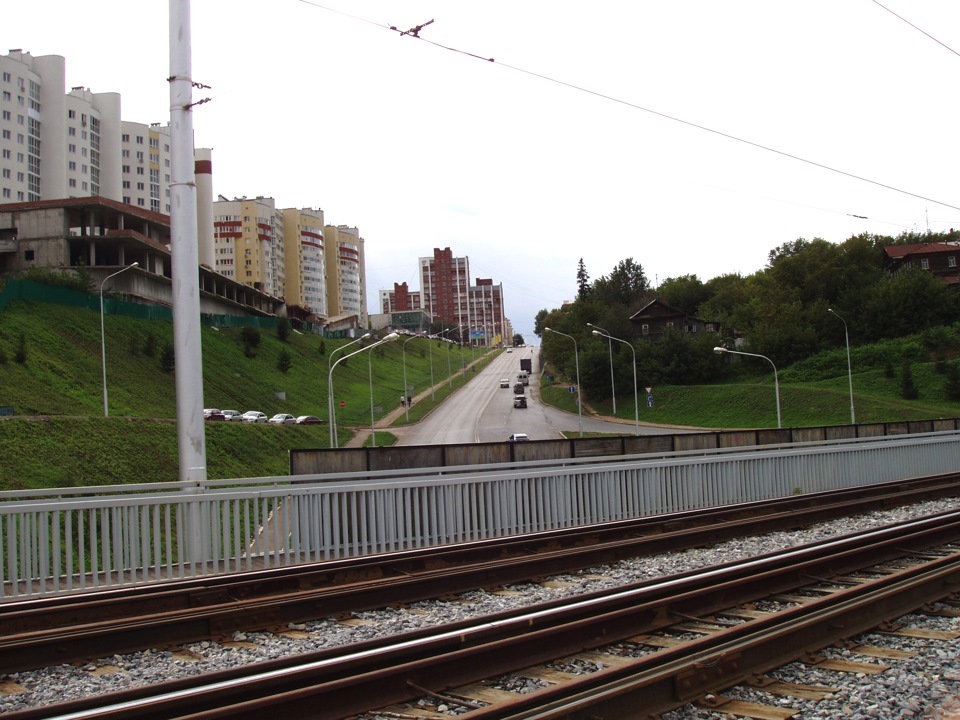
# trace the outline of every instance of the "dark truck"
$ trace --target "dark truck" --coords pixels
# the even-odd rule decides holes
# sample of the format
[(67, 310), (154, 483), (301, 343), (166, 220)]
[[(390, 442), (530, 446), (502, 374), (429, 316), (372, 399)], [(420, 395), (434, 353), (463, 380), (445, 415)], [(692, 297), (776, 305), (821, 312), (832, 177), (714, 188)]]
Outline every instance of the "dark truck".
[(528, 373), (532, 373), (532, 358), (522, 358), (520, 361), (520, 369)]

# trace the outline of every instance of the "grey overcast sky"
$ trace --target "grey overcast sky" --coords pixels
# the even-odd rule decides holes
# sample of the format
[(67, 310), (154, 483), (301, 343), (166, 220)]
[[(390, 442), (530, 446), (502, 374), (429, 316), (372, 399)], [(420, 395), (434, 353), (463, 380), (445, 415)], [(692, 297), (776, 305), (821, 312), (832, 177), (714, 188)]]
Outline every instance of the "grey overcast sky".
[[(508, 317), (530, 343), (536, 312), (574, 298), (580, 257), (594, 280), (629, 256), (642, 265), (651, 283), (691, 273), (704, 280), (728, 273), (749, 274), (765, 266), (768, 250), (801, 237), (838, 243), (859, 232), (890, 234), (960, 227), (957, 78), (960, 74), (960, 4), (954, 0), (597, 0), (588, 3), (565, 0), (270, 0), (195, 0), (192, 5), (193, 79), (212, 87), (193, 96), (212, 98), (194, 112), (196, 144), (213, 148), (214, 192), (229, 197), (271, 195), (280, 207), (321, 207), (328, 223), (357, 226), (366, 240), (369, 310), (376, 312), (377, 291), (403, 281), (418, 289), (417, 260), (439, 246), (469, 257), (472, 275), (503, 283)], [(166, 123), (169, 119), (168, 2), (153, 0), (33, 0), (5, 5), (0, 31), (7, 48), (66, 57), (67, 85), (121, 94), (124, 120)], [(420, 39), (399, 33), (422, 25)]]

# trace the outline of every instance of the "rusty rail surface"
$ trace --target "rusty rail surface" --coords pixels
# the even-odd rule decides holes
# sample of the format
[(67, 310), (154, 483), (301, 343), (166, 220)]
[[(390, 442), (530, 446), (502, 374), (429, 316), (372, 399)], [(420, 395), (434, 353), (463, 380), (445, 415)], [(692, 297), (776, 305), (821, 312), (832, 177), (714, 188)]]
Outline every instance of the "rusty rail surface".
[(16, 672), (53, 664), (223, 637), (239, 630), (265, 629), (337, 614), (432, 598), (610, 563), (627, 558), (679, 550), (742, 536), (789, 529), (858, 512), (957, 494), (956, 476), (948, 475), (813, 495), (572, 529), (502, 540), (468, 543), (441, 549), (427, 549), (230, 576), (102, 592), (76, 597), (58, 597), (0, 606), (0, 672)]
[(953, 595), (960, 581), (960, 511), (954, 511), (682, 574), (388, 638), (124, 692), (10, 714), (12, 720), (48, 718), (132, 718), (253, 719), (273, 713), (289, 718), (341, 718), (411, 700), (425, 693), (457, 695), (457, 688), (566, 656), (620, 642), (631, 642), (693, 618), (709, 622), (739, 606), (817, 586), (809, 600), (720, 629), (674, 649), (656, 652), (544, 690), (471, 710), (468, 716), (476, 719), (622, 717), (624, 707), (656, 714), (680, 706), (708, 691), (717, 691), (843, 638), (848, 638), (932, 602)]

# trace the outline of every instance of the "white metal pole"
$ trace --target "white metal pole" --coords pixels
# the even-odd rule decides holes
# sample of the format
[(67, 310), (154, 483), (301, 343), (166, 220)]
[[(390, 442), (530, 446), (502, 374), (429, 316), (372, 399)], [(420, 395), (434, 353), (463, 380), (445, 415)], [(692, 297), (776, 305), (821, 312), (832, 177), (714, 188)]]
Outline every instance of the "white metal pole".
[(175, 378), (180, 480), (200, 482), (206, 479), (205, 433), (203, 422), (203, 387), (200, 325), (198, 234), (197, 221), (197, 198), (194, 167), (191, 33), (190, 0), (169, 0), (170, 96), (171, 172), (171, 262), (173, 305), (174, 343), (176, 358)]
[(592, 328), (598, 330), (607, 337), (611, 380), (612, 410), (614, 416), (616, 416), (616, 404), (614, 374), (614, 368), (612, 352), (612, 339), (607, 330), (588, 322), (587, 325)]
[(828, 308), (828, 311), (843, 322), (845, 333), (846, 351), (848, 370), (848, 377), (850, 402), (851, 424), (856, 425), (855, 416), (854, 398), (852, 380), (852, 370), (849, 339), (848, 328), (846, 321), (833, 310)]
[(616, 338), (598, 330), (594, 330), (593, 334), (607, 337), (608, 341), (615, 340), (627, 345), (631, 349), (633, 360), (633, 376), (635, 403), (635, 417), (636, 435), (640, 435), (639, 423), (638, 388), (636, 370), (636, 355), (634, 347), (628, 342), (619, 338)]
[(569, 338), (574, 342), (575, 354), (575, 362), (577, 382), (577, 390), (576, 397), (578, 413), (579, 432), (581, 439), (583, 435), (582, 412), (581, 392), (580, 383), (579, 368), (578, 349), (576, 339), (571, 335), (545, 327), (544, 330), (565, 336)]
[(104, 300), (103, 296), (105, 283), (113, 277), (129, 269), (138, 265), (137, 261), (112, 274), (107, 276), (100, 284), (100, 311), (102, 363), (103, 388), (103, 402), (104, 418), (108, 417), (108, 399), (106, 375), (105, 344), (104, 319)]
[(765, 360), (770, 363), (773, 368), (775, 379), (776, 411), (777, 413), (777, 424), (778, 428), (782, 428), (779, 388), (777, 369), (772, 360), (766, 356), (754, 353), (732, 350), (722, 347), (715, 347), (714, 352), (718, 354), (723, 354), (727, 353), (760, 358)]
[(332, 372), (331, 361), (334, 354), (343, 350), (348, 347), (371, 337), (369, 332), (360, 337), (333, 350), (328, 357), (328, 417), (330, 437), (329, 444), (330, 448), (336, 447), (336, 414), (332, 381)]

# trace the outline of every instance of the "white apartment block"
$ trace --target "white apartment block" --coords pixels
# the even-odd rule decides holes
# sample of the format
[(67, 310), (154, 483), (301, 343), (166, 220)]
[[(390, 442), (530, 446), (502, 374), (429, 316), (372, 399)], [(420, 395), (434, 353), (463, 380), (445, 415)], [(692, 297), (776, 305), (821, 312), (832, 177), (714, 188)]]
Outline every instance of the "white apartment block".
[(169, 124), (163, 126), (159, 123), (147, 124), (123, 121), (121, 125), (120, 145), (121, 153), (122, 202), (152, 211), (169, 215), (171, 211), (170, 202), (171, 144)]
[(274, 198), (237, 199), (230, 201), (222, 197), (213, 204), (215, 271), (227, 277), (251, 286), (273, 297), (284, 297), (285, 287), (283, 216), (276, 208)]
[[(0, 204), (98, 196), (156, 213), (170, 215), (171, 134), (168, 124), (122, 121), (119, 93), (95, 93), (84, 87), (65, 88), (65, 58), (59, 55), (35, 56), (21, 50), (12, 50), (0, 59)], [(213, 199), (210, 150), (196, 149), (198, 199), (198, 240), (201, 265), (319, 317), (356, 316), (361, 328), (367, 325), (364, 241), (356, 227), (325, 225), (322, 209), (278, 210), (273, 198)]]
[(282, 209), (286, 270), (285, 300), (288, 307), (297, 306), (310, 316), (327, 316), (326, 267), (323, 211), (319, 209), (290, 209)]
[(120, 200), (119, 160), (120, 95), (114, 93), (93, 93), (81, 86), (65, 93), (65, 59), (56, 55), (36, 57), (20, 50), (13, 50), (6, 56), (0, 56), (0, 202), (21, 202), (98, 195)]

